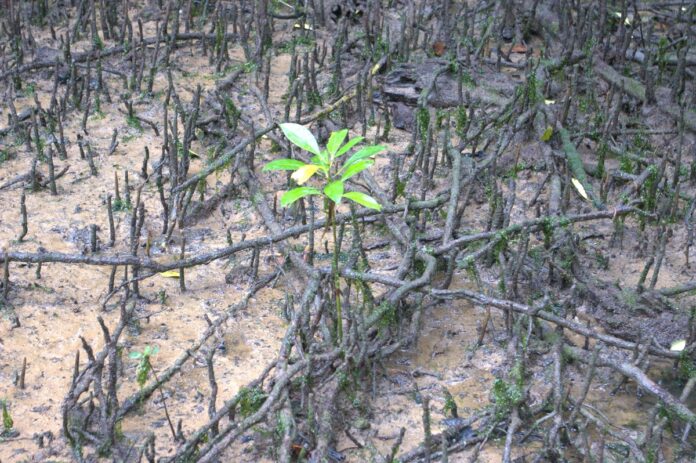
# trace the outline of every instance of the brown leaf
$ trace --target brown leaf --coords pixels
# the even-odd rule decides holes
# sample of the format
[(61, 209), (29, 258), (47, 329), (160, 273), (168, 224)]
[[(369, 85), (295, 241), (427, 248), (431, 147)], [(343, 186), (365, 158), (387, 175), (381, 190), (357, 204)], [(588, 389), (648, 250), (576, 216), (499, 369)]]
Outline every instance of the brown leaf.
[(527, 51), (527, 47), (523, 44), (514, 44), (511, 50), (512, 53), (526, 53)]
[(439, 57), (443, 55), (447, 47), (446, 46), (444, 42), (440, 41), (437, 41), (433, 43), (432, 48), (434, 54)]

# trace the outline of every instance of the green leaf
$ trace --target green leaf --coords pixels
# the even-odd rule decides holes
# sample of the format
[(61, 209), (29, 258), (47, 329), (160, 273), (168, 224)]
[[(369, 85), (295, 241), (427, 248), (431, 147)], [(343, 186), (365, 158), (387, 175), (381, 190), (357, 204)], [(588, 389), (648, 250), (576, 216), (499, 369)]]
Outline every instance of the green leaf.
[[(310, 158), (310, 160), (312, 164), (316, 164), (320, 166), (322, 171), (328, 176), (328, 175), (330, 168), (329, 162), (322, 158), (322, 157), (315, 155)], [(325, 150), (323, 156), (328, 158), (328, 154)]]
[(366, 194), (359, 192), (347, 192), (343, 196), (351, 200), (368, 208), (379, 211), (383, 208), (374, 198)]
[(301, 167), (294, 172), (291, 177), (297, 184), (302, 185), (314, 175), (320, 168), (320, 166), (313, 164), (306, 164)]
[(361, 142), (365, 139), (361, 136), (358, 136), (351, 139), (337, 151), (335, 157), (337, 158), (348, 152), (352, 147)]
[(142, 353), (140, 352), (135, 351), (129, 353), (129, 358), (134, 359), (139, 359), (142, 357)]
[(281, 206), (285, 207), (304, 197), (312, 195), (321, 195), (320, 191), (314, 188), (310, 187), (300, 187), (290, 190), (283, 194), (281, 198)]
[(301, 161), (292, 159), (280, 159), (269, 162), (265, 165), (262, 170), (264, 171), (281, 170), (296, 170), (305, 165), (305, 163)]
[(332, 200), (336, 204), (340, 203), (342, 197), (344, 192), (344, 184), (342, 180), (338, 180), (330, 183), (324, 188), (324, 194)]
[(374, 145), (372, 146), (368, 146), (361, 149), (352, 155), (344, 164), (342, 168), (346, 169), (355, 163), (363, 159), (368, 158), (374, 156), (381, 151), (382, 151), (386, 148), (380, 145)]
[(333, 157), (341, 146), (346, 137), (348, 133), (348, 129), (343, 129), (343, 130), (332, 132), (328, 141), (327, 146), (327, 150), (329, 154)]
[(290, 141), (297, 146), (313, 154), (321, 156), (321, 152), (314, 136), (308, 129), (301, 125), (293, 123), (284, 123), (279, 126), (289, 141)]
[(545, 131), (542, 135), (540, 139), (544, 142), (548, 142), (551, 138), (553, 134), (553, 128), (552, 126), (548, 126)]
[(345, 181), (354, 176), (373, 165), (374, 161), (370, 159), (364, 159), (355, 163), (348, 168), (341, 177), (341, 181)]
[(143, 355), (148, 356), (153, 356), (159, 352), (159, 347), (157, 346), (146, 346), (143, 351)]

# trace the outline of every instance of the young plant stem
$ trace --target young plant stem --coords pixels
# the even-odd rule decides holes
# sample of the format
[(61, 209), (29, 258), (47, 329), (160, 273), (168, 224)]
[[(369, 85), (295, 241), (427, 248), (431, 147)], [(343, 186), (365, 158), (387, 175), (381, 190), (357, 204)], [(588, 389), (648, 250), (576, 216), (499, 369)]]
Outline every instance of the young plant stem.
[[(159, 389), (166, 418), (170, 428), (174, 441), (178, 442), (179, 440), (170, 417), (166, 403), (166, 398), (160, 387)], [(148, 365), (154, 377), (155, 377), (156, 383), (160, 384), (160, 381), (156, 372), (148, 356), (147, 361)]]
[(337, 235), (337, 228), (335, 218), (335, 204), (332, 200), (328, 199), (328, 219), (331, 224), (333, 238), (334, 250), (332, 268), (333, 286), (336, 308), (336, 336), (337, 344), (340, 344), (342, 340), (342, 311), (340, 293), (340, 277), (338, 271), (339, 254), (340, 252)]

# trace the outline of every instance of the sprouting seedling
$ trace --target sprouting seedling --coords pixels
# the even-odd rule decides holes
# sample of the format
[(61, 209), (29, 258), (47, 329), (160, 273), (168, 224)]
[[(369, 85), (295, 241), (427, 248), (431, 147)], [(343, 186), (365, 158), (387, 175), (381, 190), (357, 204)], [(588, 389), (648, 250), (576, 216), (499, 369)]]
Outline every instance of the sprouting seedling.
[(2, 412), (3, 432), (6, 433), (11, 432), (14, 425), (13, 419), (12, 418), (7, 407), (7, 402), (4, 400), (1, 401), (2, 407)]
[[(159, 352), (159, 347), (146, 345), (142, 352), (134, 351), (129, 354), (129, 358), (139, 360), (136, 372), (136, 380), (141, 389), (143, 388), (151, 372), (154, 376), (155, 380), (159, 385), (161, 383), (153, 366), (151, 360), (151, 358)], [(178, 438), (169, 414), (166, 402), (166, 398), (161, 388), (160, 389), (160, 393), (165, 414), (170, 430), (175, 441), (177, 441)]]
[(129, 358), (139, 360), (139, 363), (136, 372), (136, 378), (138, 385), (142, 388), (148, 380), (149, 374), (152, 370), (151, 357), (158, 353), (160, 347), (146, 345), (142, 352), (134, 351), (129, 354)]
[[(308, 129), (301, 125), (293, 123), (280, 124), (281, 129), (290, 142), (313, 155), (309, 164), (293, 159), (280, 159), (272, 161), (264, 166), (263, 171), (280, 170), (294, 171), (291, 177), (300, 186), (285, 192), (281, 198), (281, 206), (287, 206), (304, 197), (315, 195), (323, 196), (335, 205), (339, 205), (343, 197), (364, 206), (376, 210), (381, 210), (381, 205), (372, 197), (364, 193), (356, 191), (345, 192), (346, 181), (373, 165), (375, 155), (384, 150), (384, 146), (377, 145), (365, 146), (340, 163), (340, 159), (364, 139), (360, 136), (350, 139), (344, 144), (348, 133), (348, 129), (332, 132), (325, 149), (320, 149), (314, 136)], [(321, 178), (320, 189), (308, 186), (304, 186), (317, 173)]]
[[(323, 197), (327, 216), (327, 224), (331, 226), (334, 246), (332, 269), (336, 309), (336, 338), (339, 343), (342, 338), (342, 325), (340, 287), (338, 264), (339, 249), (337, 245), (336, 208), (344, 198), (371, 209), (379, 211), (383, 207), (371, 196), (358, 191), (345, 191), (347, 181), (375, 164), (374, 157), (386, 147), (379, 145), (373, 145), (362, 147), (344, 160), (341, 159), (365, 138), (360, 136), (352, 138), (344, 143), (348, 134), (347, 129), (332, 132), (325, 149), (320, 149), (315, 137), (308, 129), (301, 125), (293, 123), (279, 124), (282, 131), (290, 142), (313, 155), (308, 163), (293, 159), (280, 159), (272, 161), (264, 166), (263, 171), (276, 170), (293, 171), (291, 177), (299, 186), (284, 193), (281, 198), (281, 206), (288, 206), (302, 198), (317, 195)], [(304, 185), (316, 175), (320, 178), (318, 188)]]

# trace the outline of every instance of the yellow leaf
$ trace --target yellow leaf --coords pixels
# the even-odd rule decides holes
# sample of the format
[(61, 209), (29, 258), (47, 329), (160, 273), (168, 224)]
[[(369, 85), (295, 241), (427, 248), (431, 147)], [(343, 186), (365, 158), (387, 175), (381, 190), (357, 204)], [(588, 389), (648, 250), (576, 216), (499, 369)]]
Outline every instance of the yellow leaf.
[(686, 340), (684, 339), (680, 339), (682, 340), (677, 340), (671, 343), (670, 350), (673, 351), (680, 352), (684, 350), (686, 346)]
[[(303, 27), (300, 22), (296, 23), (293, 26), (294, 29), (299, 29), (303, 28)], [(309, 24), (305, 23), (304, 22), (304, 29), (307, 30), (312, 30), (312, 28)]]
[(542, 135), (541, 137), (541, 141), (546, 142), (548, 142), (551, 138), (553, 134), (553, 128), (552, 126), (548, 126), (545, 131)]
[(578, 192), (585, 200), (589, 200), (588, 196), (581, 182), (575, 178), (571, 178), (571, 182)]
[(301, 167), (294, 172), (291, 177), (298, 185), (302, 185), (308, 180), (317, 172), (320, 167), (317, 165), (312, 164), (308, 164)]
[(169, 278), (178, 278), (180, 277), (180, 273), (179, 270), (170, 270), (168, 271), (160, 272), (159, 274), (164, 277)]

